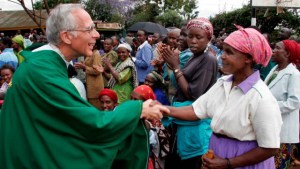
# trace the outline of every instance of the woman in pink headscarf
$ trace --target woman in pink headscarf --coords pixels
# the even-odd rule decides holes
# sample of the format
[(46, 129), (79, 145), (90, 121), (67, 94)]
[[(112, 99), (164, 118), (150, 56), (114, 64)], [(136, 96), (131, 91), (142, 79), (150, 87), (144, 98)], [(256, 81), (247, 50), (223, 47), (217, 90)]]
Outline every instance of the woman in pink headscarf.
[(266, 66), (272, 54), (272, 50), (266, 40), (256, 29), (239, 27), (239, 29), (231, 34), (225, 39), (223, 49), (225, 53), (221, 56), (223, 63), (223, 71), (230, 75), (222, 77), (203, 95), (196, 100), (191, 106), (181, 107), (180, 108), (170, 107), (171, 113), (168, 115), (183, 120), (197, 120), (201, 119), (212, 118), (211, 125), (213, 132), (208, 147), (214, 151), (214, 159), (207, 158), (204, 154), (203, 159), (202, 167), (212, 169), (225, 169), (229, 168), (248, 169), (271, 169), (275, 168), (274, 159), (273, 157), (280, 146), (280, 130), (282, 123), (279, 107), (276, 100), (266, 85), (260, 78), (259, 71), (254, 70), (254, 64), (260, 64)]

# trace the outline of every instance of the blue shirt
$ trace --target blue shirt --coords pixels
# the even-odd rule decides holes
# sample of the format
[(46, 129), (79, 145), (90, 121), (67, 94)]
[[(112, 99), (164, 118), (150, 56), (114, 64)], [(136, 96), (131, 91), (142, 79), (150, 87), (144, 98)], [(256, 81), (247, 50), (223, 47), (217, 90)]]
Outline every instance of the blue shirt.
[(0, 55), (0, 69), (4, 64), (8, 64), (12, 66), (16, 69), (18, 65), (18, 60), (16, 55), (14, 54), (13, 49), (14, 48), (5, 48), (1, 54)]
[(153, 58), (153, 55), (152, 48), (148, 42), (146, 40), (144, 43), (140, 45), (136, 54), (136, 59), (135, 64), (137, 71), (138, 77), (138, 81), (140, 82), (144, 82), (145, 78), (149, 72), (150, 73), (153, 69), (153, 67), (150, 63), (150, 62)]

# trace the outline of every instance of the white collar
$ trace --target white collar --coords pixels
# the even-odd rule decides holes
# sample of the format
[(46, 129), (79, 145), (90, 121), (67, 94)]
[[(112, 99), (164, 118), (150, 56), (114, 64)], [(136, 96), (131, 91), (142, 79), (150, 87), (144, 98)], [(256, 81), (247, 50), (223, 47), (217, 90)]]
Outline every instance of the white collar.
[(142, 48), (147, 44), (148, 44), (148, 41), (146, 39), (138, 48), (138, 50)]

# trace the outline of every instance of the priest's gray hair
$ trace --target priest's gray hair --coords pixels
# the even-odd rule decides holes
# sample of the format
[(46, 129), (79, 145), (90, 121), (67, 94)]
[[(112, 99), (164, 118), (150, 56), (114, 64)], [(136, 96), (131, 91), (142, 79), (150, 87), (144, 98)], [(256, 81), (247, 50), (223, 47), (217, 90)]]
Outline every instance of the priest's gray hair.
[[(75, 30), (78, 26), (78, 24), (75, 17), (74, 17), (72, 11), (80, 9), (84, 9), (82, 5), (80, 4), (61, 4), (57, 6), (51, 11), (51, 12), (46, 22), (46, 34), (48, 42), (52, 44), (57, 45), (61, 42), (60, 33), (62, 31)], [(73, 35), (76, 36), (76, 32), (72, 31)]]

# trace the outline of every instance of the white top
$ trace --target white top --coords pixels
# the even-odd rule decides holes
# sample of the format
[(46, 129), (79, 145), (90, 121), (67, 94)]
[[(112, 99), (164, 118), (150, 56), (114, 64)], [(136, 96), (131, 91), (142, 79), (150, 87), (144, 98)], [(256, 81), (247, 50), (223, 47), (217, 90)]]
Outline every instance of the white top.
[(86, 95), (86, 90), (84, 84), (78, 79), (74, 77), (73, 78), (69, 78), (71, 82), (76, 88), (80, 95), (84, 100), (87, 100)]
[[(291, 62), (286, 68), (279, 71), (276, 77), (268, 86), (270, 90), (274, 96), (277, 100), (280, 108), (283, 122), (280, 135), (281, 143), (299, 143), (299, 119), (300, 97), (300, 73), (295, 66)], [(277, 69), (278, 65), (276, 65), (270, 72), (266, 78), (264, 82), (268, 82), (275, 70)]]
[(279, 108), (276, 100), (263, 81), (259, 78), (259, 71), (257, 71), (240, 84), (241, 85), (236, 86), (231, 89), (232, 83), (232, 75), (221, 77), (209, 91), (197, 99), (192, 105), (197, 116), (201, 119), (208, 118), (212, 118), (211, 127), (214, 133), (222, 134), (242, 141), (252, 141), (257, 140), (259, 147), (270, 148), (280, 148), (280, 132), (282, 121)]

